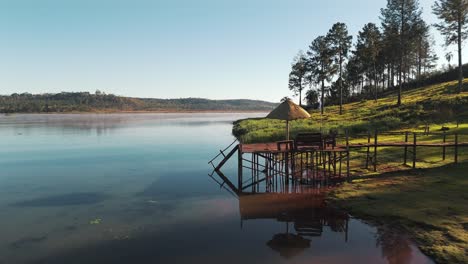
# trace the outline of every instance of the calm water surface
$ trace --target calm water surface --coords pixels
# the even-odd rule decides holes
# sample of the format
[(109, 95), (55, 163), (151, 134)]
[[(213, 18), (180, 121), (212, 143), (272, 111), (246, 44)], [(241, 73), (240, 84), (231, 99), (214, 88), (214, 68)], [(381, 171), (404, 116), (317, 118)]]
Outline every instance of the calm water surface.
[[(18, 115), (0, 116), (0, 263), (404, 263), (432, 263), (405, 236), (383, 228), (375, 228), (338, 211), (326, 207), (314, 194), (306, 193), (290, 196), (267, 194), (236, 198), (208, 177), (212, 167), (206, 163), (219, 151), (234, 140), (230, 132), (233, 120), (266, 114), (163, 114), (55, 115)], [(236, 177), (236, 164), (228, 163), (223, 171), (228, 177)]]

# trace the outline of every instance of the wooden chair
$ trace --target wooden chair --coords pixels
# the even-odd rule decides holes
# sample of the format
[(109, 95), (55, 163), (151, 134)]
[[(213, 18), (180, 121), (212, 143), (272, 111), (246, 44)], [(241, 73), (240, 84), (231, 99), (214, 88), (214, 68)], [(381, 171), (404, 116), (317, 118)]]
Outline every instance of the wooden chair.
[(325, 137), (324, 141), (325, 147), (332, 147), (332, 149), (335, 148), (336, 144), (336, 138), (338, 133), (335, 131), (329, 131), (331, 132), (327, 135)]
[(299, 150), (301, 149), (310, 148), (324, 149), (324, 142), (323, 137), (321, 133), (301, 133), (296, 136), (295, 143), (295, 148)]
[(277, 144), (278, 151), (290, 151), (294, 149), (294, 141), (292, 140), (287, 140), (283, 141), (278, 141)]

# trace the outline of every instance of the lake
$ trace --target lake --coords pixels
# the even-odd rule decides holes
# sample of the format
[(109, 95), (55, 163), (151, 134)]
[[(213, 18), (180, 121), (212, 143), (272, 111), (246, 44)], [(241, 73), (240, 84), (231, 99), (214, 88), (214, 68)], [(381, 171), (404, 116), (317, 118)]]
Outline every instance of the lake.
[[(207, 162), (235, 140), (231, 133), (232, 121), (242, 118), (264, 116), (266, 113), (204, 113), (200, 114), (96, 114), (0, 115), (0, 263), (252, 263), (432, 263), (405, 235), (385, 227), (373, 227), (341, 211), (327, 207), (308, 192), (293, 196), (272, 194), (251, 195), (238, 198), (209, 177), (212, 167)], [(223, 169), (225, 176), (235, 179), (237, 167), (233, 158)]]

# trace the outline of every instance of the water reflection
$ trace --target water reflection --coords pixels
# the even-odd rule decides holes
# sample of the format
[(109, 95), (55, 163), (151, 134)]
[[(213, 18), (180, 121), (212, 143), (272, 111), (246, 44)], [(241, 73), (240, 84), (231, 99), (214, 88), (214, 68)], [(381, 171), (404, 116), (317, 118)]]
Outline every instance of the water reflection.
[(0, 127), (9, 128), (14, 127), (14, 134), (18, 136), (29, 135), (36, 129), (43, 127), (61, 130), (63, 134), (76, 133), (85, 133), (100, 136), (107, 135), (117, 129), (124, 129), (130, 127), (151, 127), (155, 126), (172, 127), (182, 126), (199, 127), (220, 124), (230, 125), (237, 118), (243, 118), (253, 116), (257, 116), (261, 113), (246, 113), (242, 114), (226, 113), (186, 114), (188, 113), (143, 113), (137, 114), (113, 113), (107, 114), (22, 114), (0, 115)]
[[(368, 225), (351, 217), (347, 212), (328, 206), (325, 199), (328, 190), (324, 188), (315, 188), (311, 186), (296, 186), (292, 188), (286, 186), (277, 192), (273, 192), (268, 189), (257, 187), (251, 192), (239, 191), (229, 178), (220, 171), (215, 172), (211, 176), (226, 190), (238, 198), (241, 223), (241, 229), (250, 222), (270, 220), (282, 224), (272, 234), (270, 239), (265, 242), (266, 247), (273, 251), (286, 261), (300, 262), (304, 259), (309, 259), (313, 263), (321, 263), (321, 261), (314, 262), (314, 256), (323, 250), (335, 252), (336, 256), (332, 259), (328, 259), (326, 263), (354, 263), (359, 259), (358, 263), (386, 263), (393, 264), (432, 263), (432, 261), (420, 252), (418, 248), (409, 240), (407, 236), (393, 228), (382, 226), (376, 227), (375, 235), (367, 238), (362, 228)], [(374, 247), (368, 247), (361, 258), (357, 258), (350, 250), (354, 248), (358, 249), (369, 240), (374, 241)], [(332, 240), (332, 245), (324, 246), (328, 240)], [(356, 237), (348, 237), (351, 232)], [(263, 194), (257, 191), (264, 189)], [(218, 179), (214, 178), (216, 174)]]
[(399, 232), (395, 232), (395, 229), (390, 228), (385, 226), (378, 227), (377, 235), (377, 245), (381, 247), (382, 251), (382, 255), (387, 259), (389, 264), (410, 264), (412, 259), (412, 255), (413, 247), (407, 236), (404, 235)]
[(347, 241), (349, 216), (346, 213), (326, 206), (323, 193), (311, 189), (300, 193), (285, 194), (283, 193), (272, 193), (248, 195), (243, 195), (239, 197), (239, 204), (241, 219), (242, 223), (250, 220), (271, 219), (284, 224), (285, 228), (279, 233), (273, 235), (272, 239), (266, 243), (270, 248), (280, 253), (280, 255), (286, 258), (290, 258), (299, 254), (311, 246), (311, 238), (322, 236), (324, 227), (328, 227), (333, 232), (337, 232), (343, 234), (343, 240)]

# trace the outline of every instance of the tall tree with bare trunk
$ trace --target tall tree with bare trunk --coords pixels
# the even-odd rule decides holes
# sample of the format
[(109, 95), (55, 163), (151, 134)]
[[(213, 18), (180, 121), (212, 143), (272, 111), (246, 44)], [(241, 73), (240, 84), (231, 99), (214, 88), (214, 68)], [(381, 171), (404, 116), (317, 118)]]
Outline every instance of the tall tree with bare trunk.
[(348, 30), (346, 24), (338, 22), (334, 24), (328, 33), (327, 37), (330, 43), (330, 47), (335, 63), (338, 67), (338, 72), (339, 76), (337, 82), (339, 85), (339, 98), (340, 110), (339, 109), (340, 116), (343, 112), (342, 106), (343, 102), (343, 65), (348, 56), (349, 49), (351, 48), (352, 42), (352, 36), (349, 35)]
[(309, 63), (308, 63), (311, 76), (315, 83), (321, 84), (321, 97), (320, 101), (321, 111), (322, 115), (324, 113), (325, 91), (325, 83), (331, 81), (331, 77), (336, 73), (336, 67), (333, 63), (333, 53), (330, 47), (330, 42), (328, 38), (324, 36), (319, 36), (312, 42), (307, 53)]
[(303, 52), (299, 52), (291, 66), (291, 71), (289, 75), (289, 89), (295, 93), (295, 95), (299, 95), (299, 105), (302, 106), (302, 93), (304, 86), (303, 82), (307, 71), (307, 59), (304, 53)]
[(458, 44), (458, 66), (459, 68), (458, 89), (459, 94), (462, 90), (463, 84), (462, 52), (462, 42), (467, 39), (468, 35), (467, 28), (468, 30), (468, 0), (437, 0), (433, 6), (433, 12), (441, 21), (434, 25), (445, 37), (445, 45), (448, 46), (454, 44)]

